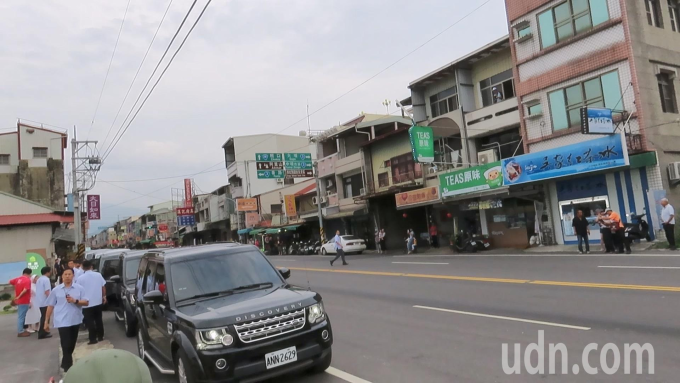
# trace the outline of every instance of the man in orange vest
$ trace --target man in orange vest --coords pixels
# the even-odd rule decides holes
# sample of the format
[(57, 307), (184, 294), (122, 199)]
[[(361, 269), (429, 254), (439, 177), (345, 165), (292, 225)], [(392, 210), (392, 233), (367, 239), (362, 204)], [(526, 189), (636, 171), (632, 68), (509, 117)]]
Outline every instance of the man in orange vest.
[(611, 208), (606, 209), (606, 214), (612, 222), (612, 233), (614, 245), (617, 253), (624, 253), (624, 226), (621, 219), (620, 215), (612, 210)]

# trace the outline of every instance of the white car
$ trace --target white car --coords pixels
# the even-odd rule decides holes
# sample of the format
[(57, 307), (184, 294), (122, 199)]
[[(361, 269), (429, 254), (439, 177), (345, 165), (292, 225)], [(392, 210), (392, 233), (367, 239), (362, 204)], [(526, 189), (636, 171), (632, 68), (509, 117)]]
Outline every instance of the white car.
[[(360, 254), (366, 249), (366, 245), (364, 240), (351, 235), (344, 235), (339, 237), (341, 237), (341, 241), (345, 254), (351, 254), (353, 253)], [(336, 254), (335, 245), (333, 238), (332, 238), (322, 246), (321, 249), (321, 255), (332, 254)]]

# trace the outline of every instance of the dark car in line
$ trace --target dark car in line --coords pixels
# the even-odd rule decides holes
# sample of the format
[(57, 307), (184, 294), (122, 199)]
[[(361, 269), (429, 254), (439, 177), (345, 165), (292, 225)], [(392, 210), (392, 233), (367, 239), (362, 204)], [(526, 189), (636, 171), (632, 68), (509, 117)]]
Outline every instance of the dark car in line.
[(146, 253), (146, 250), (126, 250), (118, 255), (117, 269), (115, 274), (106, 278), (107, 284), (113, 284), (112, 289), (116, 299), (109, 302), (109, 310), (114, 311), (116, 320), (124, 323), (125, 334), (129, 337), (134, 337), (137, 332), (135, 286), (137, 279), (137, 274), (142, 256)]
[(138, 330), (137, 339), (139, 356), (154, 365), (161, 373), (176, 374), (182, 383), (212, 382), (252, 382), (270, 379), (286, 374), (306, 371), (323, 372), (331, 365), (333, 334), (320, 294), (286, 283), (291, 273), (288, 269), (276, 269), (255, 246), (225, 243), (165, 250), (150, 250), (141, 259), (137, 276), (136, 289)]

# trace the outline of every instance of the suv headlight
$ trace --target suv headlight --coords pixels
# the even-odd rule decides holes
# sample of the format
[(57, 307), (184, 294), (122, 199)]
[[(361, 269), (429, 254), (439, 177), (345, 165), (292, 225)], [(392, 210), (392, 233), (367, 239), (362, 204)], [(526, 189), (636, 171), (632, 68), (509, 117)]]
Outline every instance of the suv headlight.
[(219, 348), (226, 346), (231, 346), (234, 340), (232, 336), (228, 332), (226, 328), (217, 328), (219, 329), (201, 330), (197, 330), (196, 333), (197, 348), (200, 350), (208, 349)]
[(322, 302), (309, 306), (307, 309), (308, 311), (308, 319), (311, 324), (317, 323), (323, 321), (325, 318), (325, 312), (324, 307)]

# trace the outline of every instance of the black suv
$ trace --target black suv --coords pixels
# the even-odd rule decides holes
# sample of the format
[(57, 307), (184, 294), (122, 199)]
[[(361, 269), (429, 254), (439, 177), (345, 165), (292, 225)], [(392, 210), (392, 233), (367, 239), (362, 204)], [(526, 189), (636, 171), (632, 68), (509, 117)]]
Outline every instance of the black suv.
[(331, 364), (333, 335), (330, 322), (319, 294), (289, 285), (286, 280), (291, 275), (288, 269), (276, 269), (255, 246), (228, 243), (175, 249), (148, 251), (139, 264), (136, 286), (138, 330), (137, 342), (140, 357), (149, 361), (163, 373), (176, 374), (181, 383), (210, 382), (255, 382), (302, 370), (325, 371)]
[(109, 309), (114, 311), (116, 320), (124, 323), (125, 332), (128, 337), (134, 337), (137, 333), (136, 307), (135, 288), (139, 266), (142, 256), (147, 252), (144, 250), (133, 251), (129, 250), (124, 250), (119, 256), (118, 254), (115, 275), (110, 276), (107, 280), (107, 296), (108, 294), (108, 284), (113, 284), (113, 293), (117, 298), (114, 300), (109, 300)]

